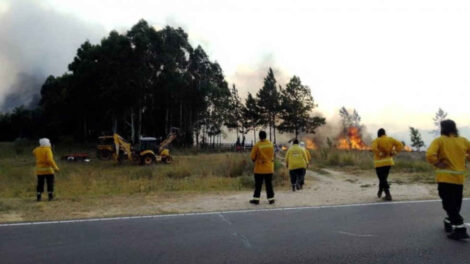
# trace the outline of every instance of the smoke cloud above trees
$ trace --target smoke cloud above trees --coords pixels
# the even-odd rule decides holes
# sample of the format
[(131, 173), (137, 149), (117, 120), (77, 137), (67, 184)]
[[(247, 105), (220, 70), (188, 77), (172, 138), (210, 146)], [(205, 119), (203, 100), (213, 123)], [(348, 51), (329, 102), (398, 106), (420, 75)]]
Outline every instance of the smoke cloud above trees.
[(0, 111), (9, 111), (20, 105), (27, 107), (34, 107), (38, 99), (41, 86), (49, 75), (58, 75), (64, 73), (81, 43), (88, 39), (92, 42), (96, 42), (106, 34), (104, 28), (98, 25), (88, 23), (69, 14), (63, 14), (56, 11), (39, 1), (29, 0), (7, 0), (1, 3), (0, 15), (0, 61), (2, 66), (0, 70)]

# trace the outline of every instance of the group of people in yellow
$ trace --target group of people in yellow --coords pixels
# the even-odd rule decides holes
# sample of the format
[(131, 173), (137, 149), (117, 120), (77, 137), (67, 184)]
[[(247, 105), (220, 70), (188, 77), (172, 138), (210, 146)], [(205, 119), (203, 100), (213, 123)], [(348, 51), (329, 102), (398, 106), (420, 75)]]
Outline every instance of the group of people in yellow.
[[(465, 180), (466, 160), (470, 155), (470, 143), (465, 137), (460, 137), (455, 122), (451, 120), (445, 120), (440, 123), (441, 129), (441, 135), (432, 142), (426, 153), (426, 160), (436, 168), (436, 180), (438, 184), (438, 192), (447, 215), (444, 219), (444, 230), (449, 233), (448, 237), (456, 240), (469, 238), (460, 212), (463, 198), (463, 185)], [(266, 131), (259, 131), (259, 140), (252, 148), (251, 155), (254, 165), (255, 191), (250, 203), (259, 205), (261, 190), (264, 181), (266, 187), (267, 199), (270, 205), (275, 203), (272, 181), (274, 170), (274, 146), (266, 137)], [(382, 127), (377, 133), (377, 138), (372, 142), (371, 149), (374, 155), (374, 163), (379, 182), (378, 195), (379, 199), (385, 193), (385, 200), (392, 200), (390, 189), (387, 179), (390, 169), (394, 164), (393, 157), (403, 149), (403, 144), (394, 138), (387, 136), (385, 131)], [(33, 153), (36, 159), (37, 191), (37, 201), (41, 201), (45, 182), (47, 182), (48, 200), (54, 200), (54, 172), (60, 171), (54, 160), (49, 139), (43, 138), (39, 140), (40, 146), (34, 149)], [(305, 173), (310, 161), (310, 153), (295, 139), (286, 154), (286, 166), (289, 170), (292, 187), (293, 191), (301, 189), (304, 183)]]
[[(465, 178), (466, 160), (470, 155), (470, 143), (465, 137), (460, 137), (455, 122), (451, 120), (445, 120), (440, 123), (441, 129), (441, 136), (433, 140), (426, 153), (426, 160), (435, 167), (436, 179), (439, 195), (442, 201), (443, 208), (448, 216), (444, 218), (444, 230), (448, 233), (447, 238), (459, 240), (470, 238), (467, 231), (460, 213), (463, 195), (463, 186)], [(253, 204), (259, 204), (262, 185), (266, 183), (267, 198), (270, 205), (275, 203), (272, 181), (274, 170), (274, 146), (266, 137), (266, 132), (260, 130), (259, 135), (260, 141), (252, 148), (251, 157), (254, 163), (255, 189), (253, 197), (249, 202)], [(384, 200), (391, 201), (390, 186), (387, 181), (390, 169), (394, 164), (393, 157), (403, 150), (403, 144), (399, 141), (386, 135), (386, 131), (382, 128), (377, 131), (377, 137), (372, 143), (371, 147), (374, 157), (374, 164), (379, 183), (377, 195), (380, 199), (384, 193)], [(286, 154), (286, 166), (289, 170), (293, 192), (302, 188), (305, 171), (309, 164), (310, 158), (309, 154), (299, 143), (296, 138)]]

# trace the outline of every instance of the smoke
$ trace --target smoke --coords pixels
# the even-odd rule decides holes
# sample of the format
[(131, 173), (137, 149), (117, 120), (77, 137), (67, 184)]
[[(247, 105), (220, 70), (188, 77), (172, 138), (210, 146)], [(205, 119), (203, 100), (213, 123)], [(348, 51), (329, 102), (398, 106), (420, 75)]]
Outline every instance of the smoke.
[(105, 35), (105, 31), (102, 27), (90, 24), (73, 16), (60, 13), (40, 1), (30, 0), (5, 0), (1, 3), (0, 14), (0, 61), (1, 66), (0, 71), (0, 112), (9, 111), (18, 106), (34, 107), (38, 100), (41, 86), (48, 75), (60, 75), (67, 71), (67, 65), (72, 61), (77, 49), (84, 41), (89, 40), (95, 42)]
[(227, 77), (229, 83), (234, 83), (238, 89), (239, 93), (242, 98), (246, 98), (249, 92), (255, 95), (263, 86), (264, 82), (264, 78), (267, 76), (269, 68), (272, 68), (278, 87), (280, 84), (283, 88), (287, 84), (291, 77), (287, 71), (277, 64), (274, 55), (270, 54), (263, 57), (259, 62), (252, 65), (242, 65), (238, 66), (235, 72)]

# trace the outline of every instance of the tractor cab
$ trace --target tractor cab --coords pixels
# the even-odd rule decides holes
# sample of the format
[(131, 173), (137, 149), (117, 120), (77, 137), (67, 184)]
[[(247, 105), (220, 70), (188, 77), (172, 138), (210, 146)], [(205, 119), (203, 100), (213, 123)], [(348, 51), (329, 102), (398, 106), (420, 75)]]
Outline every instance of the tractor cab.
[(158, 153), (159, 145), (159, 144), (158, 140), (154, 137), (141, 137), (140, 139), (140, 143), (137, 148), (138, 151), (141, 152), (147, 150), (151, 150), (155, 152), (156, 153)]

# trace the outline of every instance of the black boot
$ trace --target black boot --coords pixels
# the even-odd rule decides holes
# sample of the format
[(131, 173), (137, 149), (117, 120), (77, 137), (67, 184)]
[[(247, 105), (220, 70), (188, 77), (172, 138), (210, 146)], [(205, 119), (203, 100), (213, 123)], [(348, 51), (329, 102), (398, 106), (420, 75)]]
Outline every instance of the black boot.
[(275, 203), (275, 199), (270, 199), (269, 202), (269, 204), (274, 204)]
[(384, 200), (388, 201), (392, 201), (392, 197), (390, 192), (389, 190), (385, 190), (385, 195)]
[(446, 217), (443, 222), (444, 222), (444, 229), (446, 233), (451, 233), (453, 230), (451, 223), (448, 217)]
[(466, 227), (463, 226), (465, 225), (461, 225), (457, 227), (455, 227), (455, 228), (451, 234), (450, 234), (446, 236), (450, 239), (458, 240), (470, 238), (470, 236), (467, 234)]
[(48, 195), (48, 200), (51, 201), (54, 199), (54, 196), (52, 192), (49, 192)]
[(259, 200), (255, 199), (253, 199), (249, 201), (252, 205), (253, 204), (258, 205), (259, 204)]
[(37, 193), (37, 201), (36, 199), (37, 202), (41, 201), (41, 193)]
[(292, 191), (295, 192), (296, 190), (296, 186), (294, 183), (292, 186)]
[(380, 186), (377, 194), (378, 198), (381, 198), (382, 196), (383, 190)]

